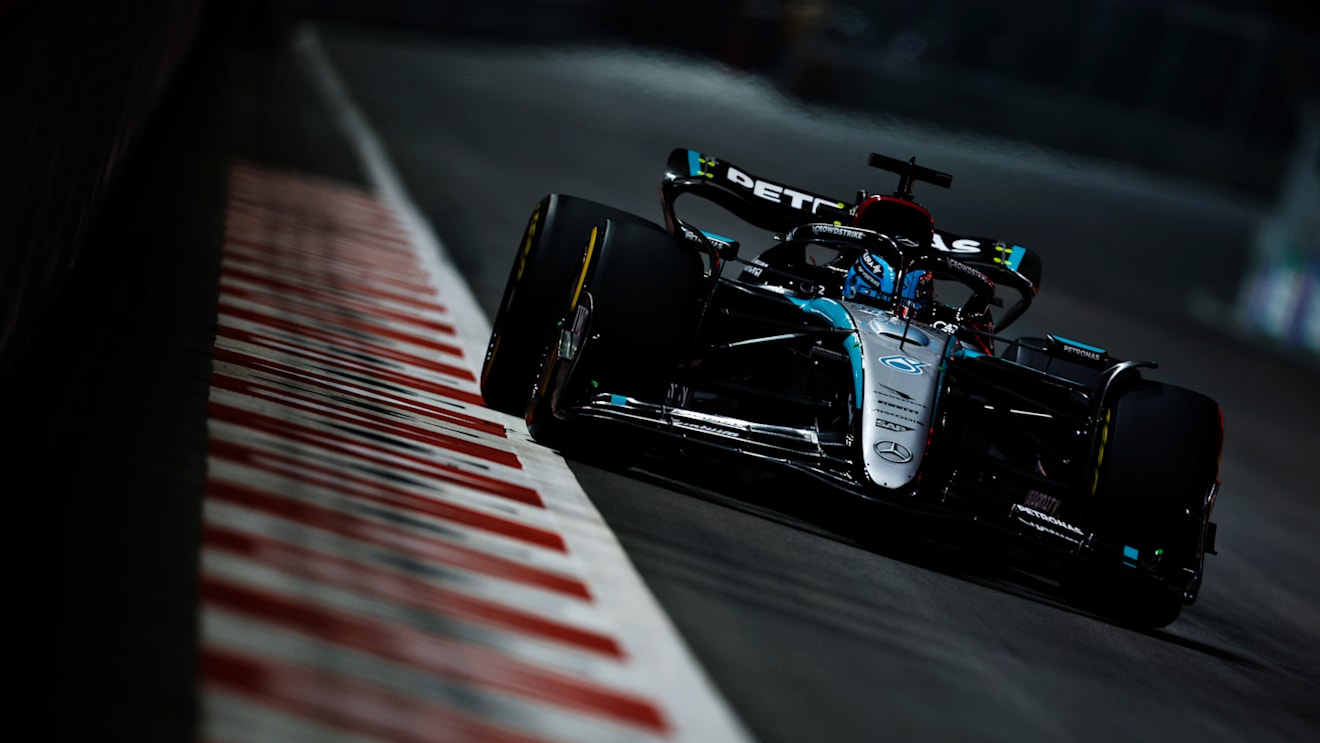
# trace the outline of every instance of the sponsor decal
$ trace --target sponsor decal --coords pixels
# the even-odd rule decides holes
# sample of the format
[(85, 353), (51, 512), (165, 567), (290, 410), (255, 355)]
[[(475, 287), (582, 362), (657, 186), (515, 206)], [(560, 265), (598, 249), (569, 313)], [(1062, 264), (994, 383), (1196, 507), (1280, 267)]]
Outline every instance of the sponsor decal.
[(880, 363), (894, 370), (904, 373), (917, 375), (922, 373), (922, 368), (928, 366), (928, 363), (900, 355), (891, 355), (879, 359)]
[(749, 266), (744, 266), (743, 271), (744, 273), (752, 276), (759, 277), (762, 275), (762, 268), (758, 266)]
[(683, 232), (683, 237), (688, 241), (704, 245), (703, 234), (705, 239), (718, 245), (731, 246), (734, 241), (730, 238), (726, 237), (702, 230), (700, 233), (684, 225), (680, 225)]
[(1059, 499), (1038, 491), (1030, 490), (1024, 500), (1025, 505), (1030, 508), (1046, 513), (1052, 516), (1057, 514), (1060, 503)]
[(846, 209), (845, 204), (818, 197), (763, 180), (753, 178), (734, 167), (728, 166), (725, 176), (732, 182), (745, 188), (751, 189), (754, 195), (762, 199), (780, 204), (787, 204), (795, 209), (809, 210), (813, 215), (822, 204), (838, 209)]
[(870, 270), (873, 274), (884, 275), (886, 274), (891, 275), (894, 273), (892, 268), (878, 257), (869, 251), (863, 253), (861, 259), (863, 266)]
[(902, 445), (892, 441), (881, 441), (876, 443), (874, 449), (876, 454), (887, 461), (898, 464), (908, 463), (914, 458), (910, 450)]
[(1051, 515), (1020, 504), (1014, 504), (1010, 510), (1010, 515), (1014, 516), (1018, 521), (1043, 533), (1053, 535), (1074, 543), (1081, 543), (1086, 535), (1082, 530)]
[(1106, 353), (1104, 349), (1059, 336), (1052, 335), (1048, 338), (1055, 343), (1068, 353), (1078, 356), (1091, 361), (1102, 361)]
[(959, 261), (951, 259), (947, 259), (947, 265), (952, 269), (970, 276), (982, 282), (993, 286), (993, 282), (983, 273)]
[(901, 390), (880, 383), (878, 393), (885, 396), (909, 401), (913, 401), (913, 404), (917, 404), (914, 398)]
[(887, 420), (881, 419), (876, 419), (875, 426), (884, 429), (898, 432), (902, 432), (914, 430), (913, 428)]
[(954, 334), (959, 330), (959, 326), (954, 323), (941, 320), (937, 320), (932, 323), (932, 327), (936, 330), (950, 334)]
[(950, 243), (946, 243), (943, 236), (938, 232), (934, 232), (932, 239), (932, 247), (936, 250), (944, 252), (955, 253), (974, 254), (982, 252), (980, 240), (965, 238), (955, 239)]
[(861, 240), (867, 238), (867, 233), (860, 230), (833, 225), (823, 224), (816, 224), (811, 227), (812, 232), (818, 235), (829, 235), (843, 237), (857, 240)]
[(739, 438), (741, 437), (741, 432), (736, 430), (730, 429), (708, 424), (684, 420), (680, 421), (675, 420), (674, 423), (685, 428), (709, 433)]
[[(915, 409), (883, 400), (877, 400), (876, 404), (887, 408), (891, 408), (897, 411), (914, 416), (918, 416), (922, 413)], [(884, 414), (904, 420), (915, 422), (919, 422), (919, 418), (911, 417), (897, 413), (893, 411), (879, 411)]]
[(1072, 345), (1062, 344), (1063, 351), (1094, 361), (1099, 361), (1103, 358), (1100, 353), (1086, 349), (1080, 348)]

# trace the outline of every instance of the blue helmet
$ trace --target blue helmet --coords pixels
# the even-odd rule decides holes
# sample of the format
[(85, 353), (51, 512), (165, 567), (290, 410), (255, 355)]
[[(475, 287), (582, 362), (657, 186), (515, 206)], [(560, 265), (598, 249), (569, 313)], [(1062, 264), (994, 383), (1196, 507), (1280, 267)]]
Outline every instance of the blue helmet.
[(934, 297), (933, 278), (929, 271), (923, 270), (910, 271), (903, 277), (901, 290), (896, 293), (896, 271), (882, 257), (867, 251), (850, 267), (843, 284), (842, 295), (845, 299), (864, 298), (889, 307), (897, 297), (902, 305), (917, 311), (923, 311), (929, 308)]

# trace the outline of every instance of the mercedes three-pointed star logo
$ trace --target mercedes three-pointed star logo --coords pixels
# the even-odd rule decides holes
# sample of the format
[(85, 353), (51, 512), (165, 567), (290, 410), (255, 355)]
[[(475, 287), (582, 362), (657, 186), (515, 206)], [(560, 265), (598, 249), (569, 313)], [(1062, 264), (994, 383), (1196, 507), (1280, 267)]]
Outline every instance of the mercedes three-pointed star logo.
[(887, 461), (894, 463), (906, 463), (911, 461), (913, 456), (910, 450), (903, 446), (895, 442), (889, 441), (880, 441), (875, 446), (875, 451), (879, 456)]

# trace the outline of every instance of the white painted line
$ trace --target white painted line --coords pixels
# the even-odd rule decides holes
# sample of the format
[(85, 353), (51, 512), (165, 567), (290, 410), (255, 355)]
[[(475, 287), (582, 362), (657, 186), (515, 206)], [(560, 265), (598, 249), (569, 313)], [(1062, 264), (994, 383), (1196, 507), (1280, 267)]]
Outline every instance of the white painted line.
[[(492, 419), (503, 422), (510, 431), (514, 449), (532, 480), (543, 484), (539, 490), (558, 522), (571, 554), (578, 556), (603, 611), (612, 616), (642, 688), (649, 689), (663, 705), (674, 726), (673, 741), (750, 741), (750, 735), (731, 711), (628, 560), (621, 546), (560, 456), (530, 440), (521, 420), (491, 412)], [(378, 138), (336, 74), (314, 30), (306, 27), (295, 45), (335, 115), (337, 125), (356, 148), (372, 189), (393, 208), (419, 251), (456, 324), (458, 339), (474, 372), (484, 356), (490, 325), (448, 254), (409, 197)]]

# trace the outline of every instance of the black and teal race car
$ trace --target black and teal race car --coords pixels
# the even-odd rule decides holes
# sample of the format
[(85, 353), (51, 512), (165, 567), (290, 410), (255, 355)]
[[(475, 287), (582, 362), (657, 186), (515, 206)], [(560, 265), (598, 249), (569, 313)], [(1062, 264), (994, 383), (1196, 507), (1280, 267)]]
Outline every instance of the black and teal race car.
[[(1166, 626), (1199, 594), (1206, 553), (1213, 553), (1223, 420), (1219, 404), (1202, 394), (1149, 378), (1155, 363), (1115, 358), (1098, 346), (1058, 336), (1008, 338), (1001, 334), (1029, 308), (1041, 284), (1041, 262), (1036, 252), (1007, 241), (947, 233), (913, 197), (914, 182), (950, 187), (952, 176), (908, 161), (872, 154), (868, 164), (898, 174), (898, 187), (886, 195), (860, 191), (851, 203), (765, 179), (726, 161), (685, 148), (672, 151), (661, 186), (662, 224), (572, 195), (551, 194), (536, 205), (516, 252), (482, 369), (481, 390), (490, 407), (525, 418), (533, 437), (573, 455), (630, 432), (629, 441), (681, 443), (803, 473), (822, 485), (889, 507), (951, 516), (1020, 538), (1058, 556), (1066, 595), (1143, 626)], [(749, 255), (737, 239), (708, 232), (679, 218), (675, 205), (684, 194), (708, 199), (774, 239)]]

